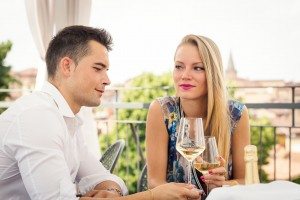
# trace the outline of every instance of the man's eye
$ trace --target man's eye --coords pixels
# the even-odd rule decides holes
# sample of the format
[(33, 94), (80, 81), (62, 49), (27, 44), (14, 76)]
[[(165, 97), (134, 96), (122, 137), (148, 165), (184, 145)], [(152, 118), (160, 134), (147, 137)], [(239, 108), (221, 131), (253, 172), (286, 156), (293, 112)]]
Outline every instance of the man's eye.
[(176, 70), (177, 69), (181, 69), (183, 67), (179, 65), (175, 65)]
[(93, 67), (95, 71), (100, 71), (101, 69), (102, 68), (94, 67)]

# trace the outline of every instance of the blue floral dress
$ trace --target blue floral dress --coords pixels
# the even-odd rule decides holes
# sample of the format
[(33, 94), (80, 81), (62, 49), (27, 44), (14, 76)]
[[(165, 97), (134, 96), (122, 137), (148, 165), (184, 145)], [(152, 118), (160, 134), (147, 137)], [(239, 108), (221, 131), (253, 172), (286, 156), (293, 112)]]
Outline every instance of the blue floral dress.
[[(179, 123), (180, 117), (180, 102), (178, 97), (162, 97), (157, 99), (161, 106), (164, 117), (164, 122), (166, 126), (169, 135), (168, 146), (168, 152), (167, 175), (167, 182), (186, 182), (187, 178), (186, 171), (188, 163), (176, 150), (176, 130)], [(228, 103), (230, 113), (231, 121), (231, 133), (232, 135), (237, 124), (240, 119), (242, 112), (244, 108), (244, 104), (236, 101), (230, 100)], [(232, 152), (230, 147), (230, 153), (228, 163), (228, 175), (229, 179), (233, 179), (232, 168)], [(195, 185), (195, 179), (192, 176), (192, 181)]]

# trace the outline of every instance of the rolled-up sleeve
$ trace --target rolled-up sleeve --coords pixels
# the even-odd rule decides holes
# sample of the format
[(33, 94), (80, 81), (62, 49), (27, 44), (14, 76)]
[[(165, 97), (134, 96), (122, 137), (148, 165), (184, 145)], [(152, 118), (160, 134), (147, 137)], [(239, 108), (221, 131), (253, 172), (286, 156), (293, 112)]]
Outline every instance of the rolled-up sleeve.
[(84, 194), (95, 187), (98, 184), (105, 181), (112, 181), (118, 184), (122, 190), (123, 195), (129, 194), (126, 186), (123, 180), (117, 176), (113, 174), (110, 173), (101, 163), (96, 157), (96, 156), (89, 151), (87, 147), (84, 143), (81, 143), (81, 155), (80, 166), (76, 179), (79, 183), (78, 185), (81, 193)]

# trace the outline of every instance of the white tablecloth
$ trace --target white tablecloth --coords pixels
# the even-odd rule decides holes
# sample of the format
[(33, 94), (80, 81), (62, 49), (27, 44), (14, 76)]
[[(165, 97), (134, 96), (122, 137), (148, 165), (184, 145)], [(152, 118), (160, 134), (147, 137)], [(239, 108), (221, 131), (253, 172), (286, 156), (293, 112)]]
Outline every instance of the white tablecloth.
[(241, 185), (238, 185), (230, 187), (224, 187), (216, 188), (212, 190), (206, 200), (300, 200), (300, 185), (287, 181), (273, 181), (273, 182), (266, 184)]

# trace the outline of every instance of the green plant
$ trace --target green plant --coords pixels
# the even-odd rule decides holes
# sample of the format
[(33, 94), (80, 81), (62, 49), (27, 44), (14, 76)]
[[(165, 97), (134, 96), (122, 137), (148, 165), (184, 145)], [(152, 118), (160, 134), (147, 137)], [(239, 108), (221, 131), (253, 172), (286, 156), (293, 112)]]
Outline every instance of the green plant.
[(251, 130), (251, 144), (256, 145), (258, 150), (258, 161), (260, 168), (259, 167), (260, 181), (263, 182), (269, 182), (267, 174), (262, 168), (262, 166), (268, 164), (267, 158), (268, 159), (270, 155), (270, 151), (274, 146), (274, 135), (273, 133), (274, 129), (275, 128), (271, 127), (271, 123), (270, 120), (266, 118), (262, 118), (255, 120), (252, 118), (250, 118), (250, 123), (253, 124), (259, 124), (259, 126), (252, 125)]
[[(5, 64), (5, 59), (7, 55), (7, 53), (11, 50), (12, 44), (10, 41), (5, 41), (7, 42), (1, 42), (0, 45), (0, 89), (8, 89), (11, 83), (18, 82), (10, 73), (11, 67)], [(4, 92), (0, 92), (0, 101), (3, 101), (10, 96), (9, 92), (5, 91)], [(5, 110), (4, 108), (0, 108), (0, 113), (1, 113)]]
[(293, 179), (292, 178), (292, 182), (299, 184), (300, 184), (300, 176), (298, 177), (297, 177)]

